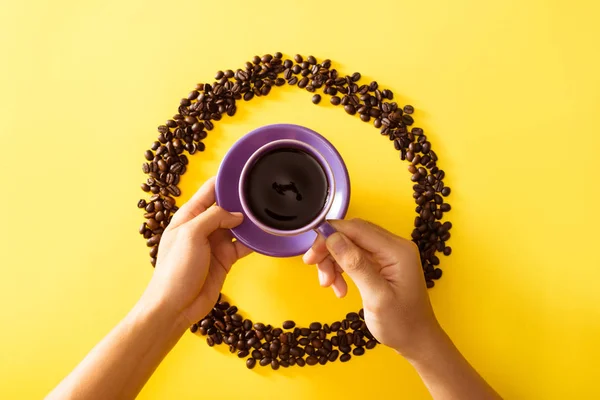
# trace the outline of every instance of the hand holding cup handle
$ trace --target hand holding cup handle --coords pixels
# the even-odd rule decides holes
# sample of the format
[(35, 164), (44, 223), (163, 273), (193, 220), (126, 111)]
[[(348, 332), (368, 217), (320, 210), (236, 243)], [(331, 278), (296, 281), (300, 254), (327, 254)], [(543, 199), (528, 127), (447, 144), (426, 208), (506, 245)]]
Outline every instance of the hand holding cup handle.
[(336, 230), (329, 222), (325, 221), (314, 230), (326, 239), (336, 232)]

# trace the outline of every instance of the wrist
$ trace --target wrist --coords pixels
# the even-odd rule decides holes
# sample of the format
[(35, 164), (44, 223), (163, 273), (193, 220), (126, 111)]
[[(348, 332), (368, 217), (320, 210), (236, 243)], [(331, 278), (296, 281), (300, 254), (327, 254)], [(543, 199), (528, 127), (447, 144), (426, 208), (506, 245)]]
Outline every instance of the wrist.
[(430, 363), (435, 361), (439, 355), (447, 353), (453, 346), (451, 341), (441, 326), (437, 325), (436, 327), (432, 327), (429, 331), (421, 336), (419, 342), (414, 346), (414, 350), (404, 357), (417, 369), (421, 366), (430, 364)]
[(399, 348), (394, 348), (394, 350), (405, 358), (409, 362), (414, 365), (428, 360), (440, 350), (440, 348), (446, 346), (447, 336), (439, 324), (436, 323), (418, 330), (413, 333), (414, 337), (408, 344)]
[(188, 327), (189, 329), (189, 321), (186, 320), (182, 312), (174, 308), (166, 301), (160, 298), (152, 296), (146, 292), (134, 307), (131, 314), (136, 319), (140, 319), (157, 323), (164, 327), (168, 327), (172, 328), (172, 332), (181, 332), (182, 335)]

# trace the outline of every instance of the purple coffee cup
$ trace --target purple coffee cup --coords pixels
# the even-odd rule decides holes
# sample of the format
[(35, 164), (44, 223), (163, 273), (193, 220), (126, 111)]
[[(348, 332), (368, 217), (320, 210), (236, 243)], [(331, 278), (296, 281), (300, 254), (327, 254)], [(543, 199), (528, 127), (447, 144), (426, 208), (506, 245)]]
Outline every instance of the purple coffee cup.
[[(238, 226), (231, 230), (235, 239), (260, 254), (275, 257), (293, 257), (304, 253), (312, 246), (317, 235), (315, 231), (319, 228), (325, 237), (336, 231), (322, 221), (333, 219), (343, 219), (348, 211), (351, 194), (351, 186), (348, 170), (339, 152), (327, 139), (315, 131), (303, 126), (288, 124), (274, 124), (260, 127), (246, 134), (233, 144), (223, 158), (218, 172), (215, 191), (217, 204), (230, 212), (242, 212), (245, 216), (244, 221)], [(314, 150), (310, 153), (317, 160), (324, 158), (328, 162), (322, 163), (324, 172), (330, 170), (334, 177), (332, 186), (331, 176), (326, 176), (330, 185), (328, 193), (331, 197), (331, 205), (327, 204), (330, 212), (316, 226), (302, 233), (289, 237), (289, 231), (284, 232), (285, 236), (281, 236), (267, 232), (253, 222), (251, 212), (247, 215), (241, 203), (241, 196), (244, 191), (240, 189), (241, 174), (249, 159), (260, 149), (264, 146), (279, 140), (294, 140), (310, 146), (320, 154), (315, 156)]]
[[(293, 139), (280, 139), (267, 143), (254, 152), (246, 162), (241, 173), (238, 187), (241, 206), (245, 215), (256, 226), (263, 231), (269, 234), (279, 236), (296, 236), (312, 230), (316, 231), (326, 238), (335, 232), (335, 229), (325, 220), (333, 204), (336, 191), (334, 174), (326, 158), (314, 147), (304, 142)], [(325, 203), (319, 214), (311, 221), (305, 225), (299, 228), (291, 230), (283, 230), (274, 228), (262, 222), (255, 216), (250, 207), (245, 188), (248, 181), (248, 175), (253, 166), (261, 157), (270, 152), (282, 148), (300, 150), (310, 155), (319, 163), (325, 174), (328, 185), (328, 191)]]

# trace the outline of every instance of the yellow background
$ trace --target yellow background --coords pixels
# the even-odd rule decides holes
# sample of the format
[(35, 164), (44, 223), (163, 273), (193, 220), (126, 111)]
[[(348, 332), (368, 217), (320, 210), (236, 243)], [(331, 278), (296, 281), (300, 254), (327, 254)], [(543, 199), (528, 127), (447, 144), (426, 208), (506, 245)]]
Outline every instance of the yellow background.
[[(122, 318), (139, 297), (152, 273), (144, 242), (136, 233), (142, 218), (135, 206), (141, 194), (143, 152), (157, 136), (156, 127), (176, 112), (178, 102), (198, 82), (210, 81), (217, 69), (238, 67), (255, 54), (278, 51), (330, 58), (343, 73), (358, 71), (394, 91), (399, 102), (415, 105), (417, 124), (427, 131), (452, 187), (453, 256), (443, 260), (444, 277), (430, 293), (439, 320), (478, 371), (507, 399), (599, 398), (600, 330), (599, 193), (600, 81), (598, 6), (594, 2), (457, 0), (432, 2), (371, 0), (367, 2), (245, 1), (9, 1), (0, 1), (0, 170), (2, 186), (0, 244), (0, 399), (42, 398)], [(187, 333), (142, 391), (140, 399), (234, 398), (429, 398), (412, 367), (383, 346), (348, 364), (334, 363), (325, 367), (247, 370), (242, 360)], [(314, 107), (309, 93), (288, 87), (273, 91), (271, 96), (240, 105), (237, 117), (222, 120), (206, 141), (208, 151), (194, 156), (182, 183), (184, 200), (216, 169), (227, 148), (246, 132), (264, 124), (281, 122), (303, 124), (326, 135), (342, 153), (350, 170), (353, 188), (350, 216), (370, 219), (401, 235), (410, 235), (414, 214), (409, 175), (390, 143), (373, 128), (327, 103)], [(318, 286), (316, 272), (298, 259), (280, 260), (254, 255), (235, 266), (224, 291), (250, 319), (278, 324), (290, 317), (305, 325), (313, 320), (332, 321), (360, 307), (355, 287), (344, 301)]]

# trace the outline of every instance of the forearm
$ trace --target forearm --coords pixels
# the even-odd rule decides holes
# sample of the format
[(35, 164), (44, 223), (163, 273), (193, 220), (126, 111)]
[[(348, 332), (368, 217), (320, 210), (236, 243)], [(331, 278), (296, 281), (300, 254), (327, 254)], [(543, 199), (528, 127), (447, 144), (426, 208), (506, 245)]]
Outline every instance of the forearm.
[(410, 361), (417, 371), (434, 399), (439, 400), (462, 399), (502, 399), (499, 395), (494, 391), (461, 354), (444, 331), (440, 329), (439, 333), (431, 339), (426, 353)]
[(134, 399), (158, 365), (187, 329), (187, 323), (182, 318), (167, 310), (159, 304), (154, 304), (149, 301), (141, 300), (131, 311), (86, 357), (69, 376), (64, 379), (47, 398), (52, 399)]

